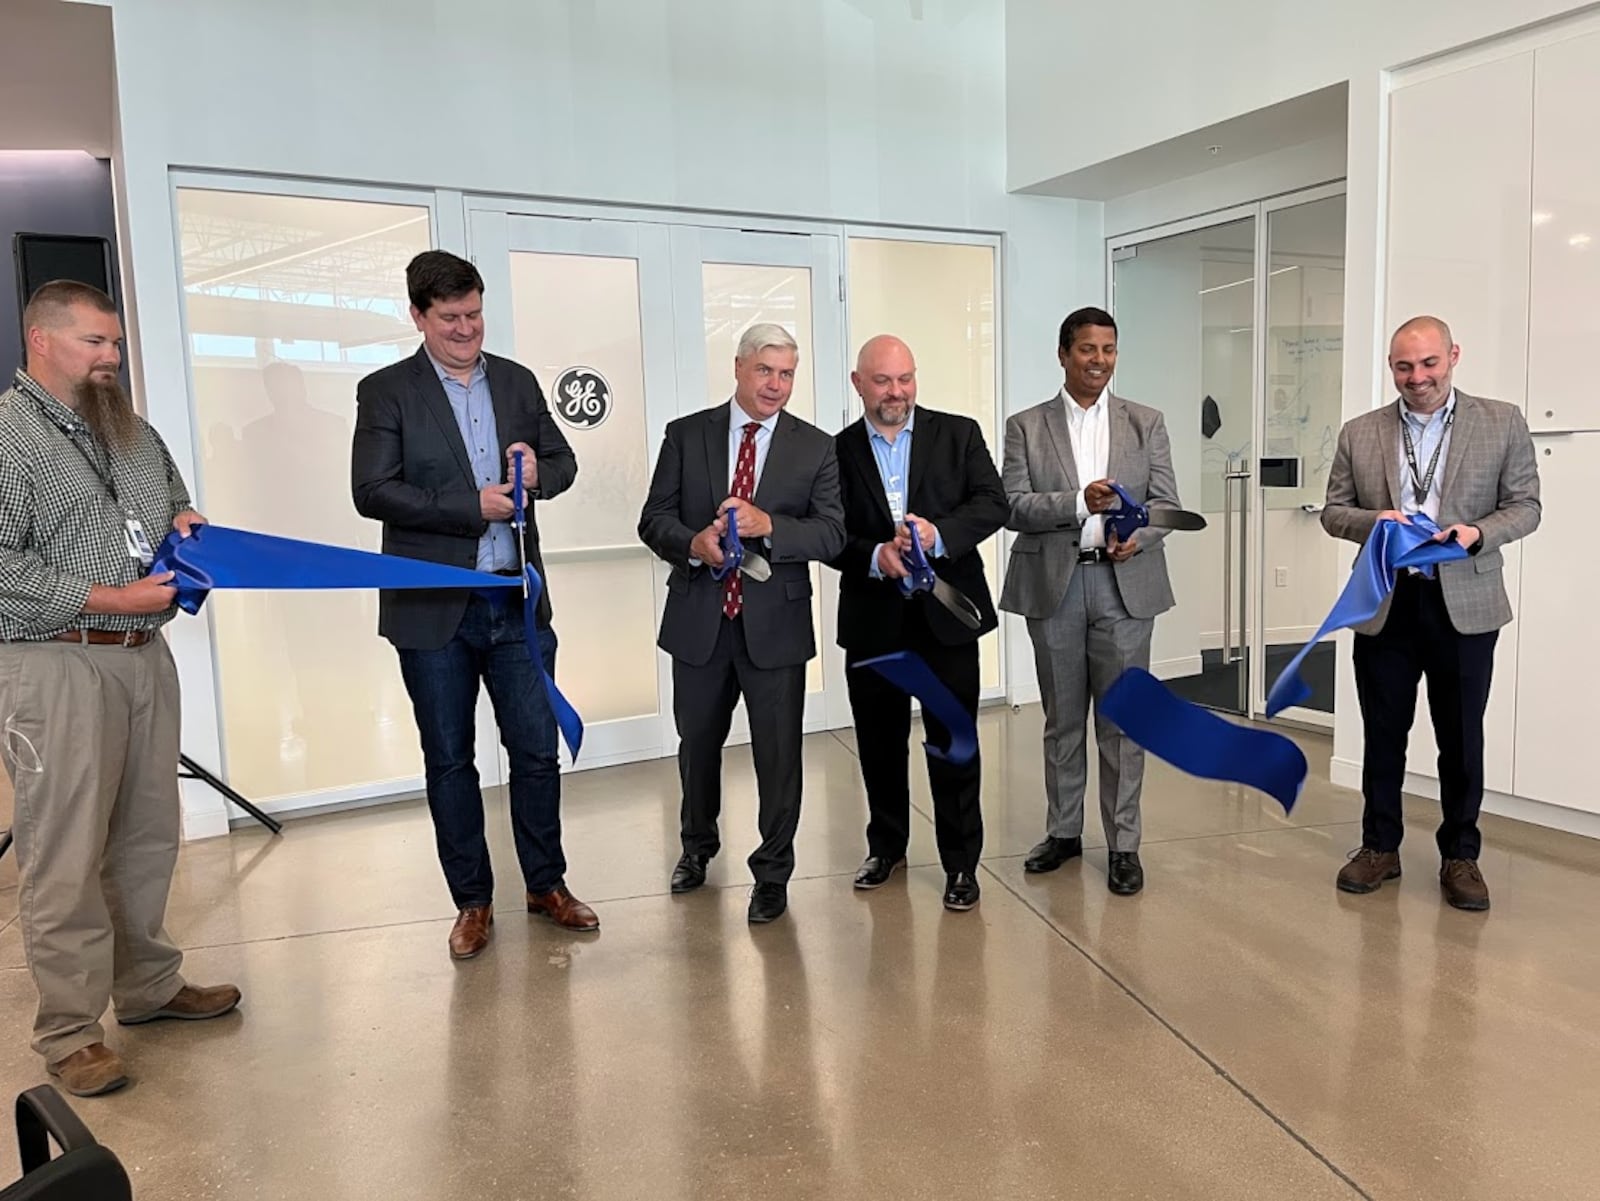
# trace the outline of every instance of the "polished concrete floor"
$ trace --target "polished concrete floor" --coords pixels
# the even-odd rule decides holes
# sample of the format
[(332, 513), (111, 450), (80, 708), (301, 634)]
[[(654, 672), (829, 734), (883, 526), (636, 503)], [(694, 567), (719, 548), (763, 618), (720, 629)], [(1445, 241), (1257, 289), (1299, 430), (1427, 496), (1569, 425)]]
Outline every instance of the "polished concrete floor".
[[(572, 937), (521, 913), (504, 805), (493, 806), (494, 853), (502, 874), (495, 942), (479, 960), (457, 964), (445, 952), (450, 917), (424, 808), (411, 804), (292, 822), (280, 840), (253, 828), (184, 849), (169, 919), (195, 980), (239, 982), (246, 1002), (228, 1019), (112, 1030), (137, 1082), (123, 1093), (73, 1104), (130, 1170), (139, 1198), (1194, 1198), (1573, 1199), (1600, 1196), (1600, 844), (1489, 818), (1483, 865), (1495, 902), (1487, 916), (1454, 912), (1438, 899), (1428, 803), (1415, 802), (1403, 881), (1365, 899), (1336, 893), (1332, 877), (1359, 837), (1357, 797), (1328, 785), (1326, 741), (1306, 738), (1314, 779), (1290, 818), (1261, 797), (1150, 765), (1145, 802), (1146, 892), (1129, 900), (1107, 894), (1102, 850), (1047, 876), (1025, 876), (1021, 857), (1041, 833), (1040, 713), (1032, 708), (982, 717), (987, 843), (982, 905), (965, 916), (943, 912), (925, 783), (918, 781), (912, 870), (871, 895), (849, 887), (862, 852), (863, 797), (848, 734), (807, 739), (806, 795), (789, 916), (759, 929), (743, 920), (754, 825), (749, 753), (730, 751), (723, 851), (701, 893), (673, 899), (665, 886), (676, 853), (676, 774), (670, 760), (569, 776), (565, 806), (571, 884), (603, 917), (599, 936)], [(26, 1043), (34, 1000), (16, 924), (16, 869), (0, 862), (0, 1100), (44, 1078)], [(16, 1174), (15, 1149), (0, 1138), (0, 1183)]]

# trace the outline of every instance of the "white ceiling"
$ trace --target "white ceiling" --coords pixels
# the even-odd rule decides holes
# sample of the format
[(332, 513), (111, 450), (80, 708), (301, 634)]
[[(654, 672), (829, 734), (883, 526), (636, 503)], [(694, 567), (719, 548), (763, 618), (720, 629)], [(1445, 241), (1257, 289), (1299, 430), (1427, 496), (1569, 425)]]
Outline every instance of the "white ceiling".
[(0, 151), (33, 150), (82, 150), (100, 158), (111, 157), (114, 72), (111, 9), (95, 4), (53, 0), (0, 0)]
[(1151, 146), (1019, 189), (1028, 193), (1089, 200), (1109, 200), (1278, 151), (1333, 136), (1344, 137), (1347, 125), (1347, 86), (1343, 83), (1276, 104)]

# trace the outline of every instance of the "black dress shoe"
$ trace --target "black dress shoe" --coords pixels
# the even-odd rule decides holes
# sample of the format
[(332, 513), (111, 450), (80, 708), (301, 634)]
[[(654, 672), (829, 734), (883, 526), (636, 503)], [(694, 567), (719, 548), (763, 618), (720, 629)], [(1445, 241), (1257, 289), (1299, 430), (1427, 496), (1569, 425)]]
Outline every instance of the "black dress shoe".
[(1082, 856), (1082, 837), (1060, 838), (1049, 836), (1032, 848), (1024, 865), (1025, 873), (1042, 873), (1054, 871), (1069, 859)]
[(980, 896), (980, 887), (974, 875), (966, 872), (947, 874), (947, 885), (943, 898), (944, 908), (954, 911), (965, 911), (974, 908), (978, 903)]
[(752, 892), (748, 912), (748, 921), (753, 924), (760, 924), (770, 922), (783, 915), (787, 906), (786, 885), (772, 882), (757, 882)]
[(894, 859), (878, 856), (870, 856), (864, 860), (854, 879), (854, 888), (864, 890), (876, 889), (886, 883), (897, 869), (905, 867), (907, 862), (904, 855)]
[(1119, 895), (1132, 895), (1138, 893), (1144, 885), (1144, 874), (1136, 852), (1109, 852), (1108, 887), (1112, 893)]
[(674, 894), (681, 894), (695, 890), (705, 883), (707, 866), (710, 856), (685, 853), (680, 858), (671, 876), (670, 891)]

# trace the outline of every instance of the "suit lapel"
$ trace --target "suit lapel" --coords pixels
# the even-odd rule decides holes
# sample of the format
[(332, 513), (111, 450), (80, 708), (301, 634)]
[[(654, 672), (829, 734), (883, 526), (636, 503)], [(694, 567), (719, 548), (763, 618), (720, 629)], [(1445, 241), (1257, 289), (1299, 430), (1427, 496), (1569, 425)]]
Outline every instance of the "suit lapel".
[(767, 504), (763, 503), (763, 495), (770, 495), (770, 486), (775, 475), (781, 472), (783, 448), (792, 432), (795, 419), (784, 410), (779, 416), (773, 428), (764, 465), (751, 500), (759, 508), (767, 509)]
[(867, 424), (863, 418), (854, 423), (846, 432), (841, 444), (852, 470), (856, 473), (884, 524), (893, 526), (893, 517), (889, 507), (882, 480), (871, 445)]
[(1131, 425), (1125, 402), (1120, 398), (1108, 392), (1106, 417), (1108, 432), (1107, 478), (1120, 481), (1127, 475), (1125, 457), (1133, 440)]
[(1063, 392), (1045, 405), (1045, 425), (1055, 446), (1057, 454), (1070, 486), (1064, 491), (1075, 492), (1081, 489), (1065, 408), (1069, 401)]
[(921, 507), (913, 503), (913, 498), (920, 498), (920, 489), (927, 465), (935, 449), (932, 444), (938, 434), (937, 415), (931, 412), (923, 412), (916, 417), (914, 424), (921, 427), (920, 433), (914, 428), (912, 432), (905, 503), (907, 512), (919, 512)]
[(730, 409), (726, 403), (711, 410), (706, 428), (706, 450), (708, 477), (711, 494), (713, 512), (730, 493), (729, 482), (729, 452), (728, 447), (730, 420)]
[(1401, 455), (1400, 407), (1403, 402), (1398, 399), (1388, 409), (1389, 416), (1384, 425), (1383, 447), (1385, 476), (1390, 494), (1390, 508), (1397, 510), (1401, 509), (1402, 495), (1399, 463)]
[(506, 448), (514, 440), (511, 435), (516, 423), (516, 400), (510, 373), (500, 359), (484, 355), (486, 372), (493, 410), (495, 415), (499, 457), (504, 460)]
[(425, 349), (419, 348), (412, 365), (416, 386), (426, 409), (431, 413), (439, 427), (464, 476), (476, 487), (476, 482), (468, 453), (447, 394)]
[(1455, 417), (1449, 434), (1450, 442), (1446, 458), (1444, 479), (1439, 486), (1441, 524), (1450, 524), (1443, 521), (1445, 510), (1453, 493), (1453, 485), (1470, 449), (1476, 422), (1476, 405), (1472, 398), (1457, 391), (1455, 399)]

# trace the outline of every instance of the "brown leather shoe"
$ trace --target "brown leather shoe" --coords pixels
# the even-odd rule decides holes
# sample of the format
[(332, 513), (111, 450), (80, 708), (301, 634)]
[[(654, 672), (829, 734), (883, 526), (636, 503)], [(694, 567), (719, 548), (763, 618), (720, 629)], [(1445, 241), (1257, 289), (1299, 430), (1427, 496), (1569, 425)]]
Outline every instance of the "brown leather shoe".
[(1375, 891), (1386, 881), (1399, 878), (1402, 874), (1400, 858), (1397, 852), (1380, 852), (1371, 848), (1363, 847), (1354, 853), (1350, 860), (1338, 873), (1337, 886), (1339, 890), (1351, 893), (1363, 894)]
[(128, 1084), (129, 1080), (120, 1058), (103, 1043), (94, 1043), (47, 1067), (49, 1074), (58, 1077), (63, 1087), (74, 1096), (91, 1097), (114, 1091)]
[(452, 957), (459, 960), (473, 958), (484, 950), (490, 939), (493, 916), (492, 906), (469, 906), (460, 911), (449, 935), (449, 948)]
[(130, 1026), (163, 1019), (204, 1020), (219, 1017), (233, 1010), (241, 1000), (240, 989), (230, 984), (199, 988), (186, 985), (163, 1007), (150, 1013), (130, 1017), (118, 1016), (119, 1025)]
[(1440, 883), (1447, 901), (1451, 906), (1468, 911), (1482, 911), (1490, 908), (1490, 900), (1488, 891), (1476, 861), (1464, 859), (1444, 859), (1441, 866)]
[(527, 908), (529, 913), (546, 915), (558, 925), (569, 930), (579, 932), (594, 932), (599, 930), (600, 924), (597, 916), (589, 906), (575, 898), (563, 883), (545, 894), (527, 893)]

